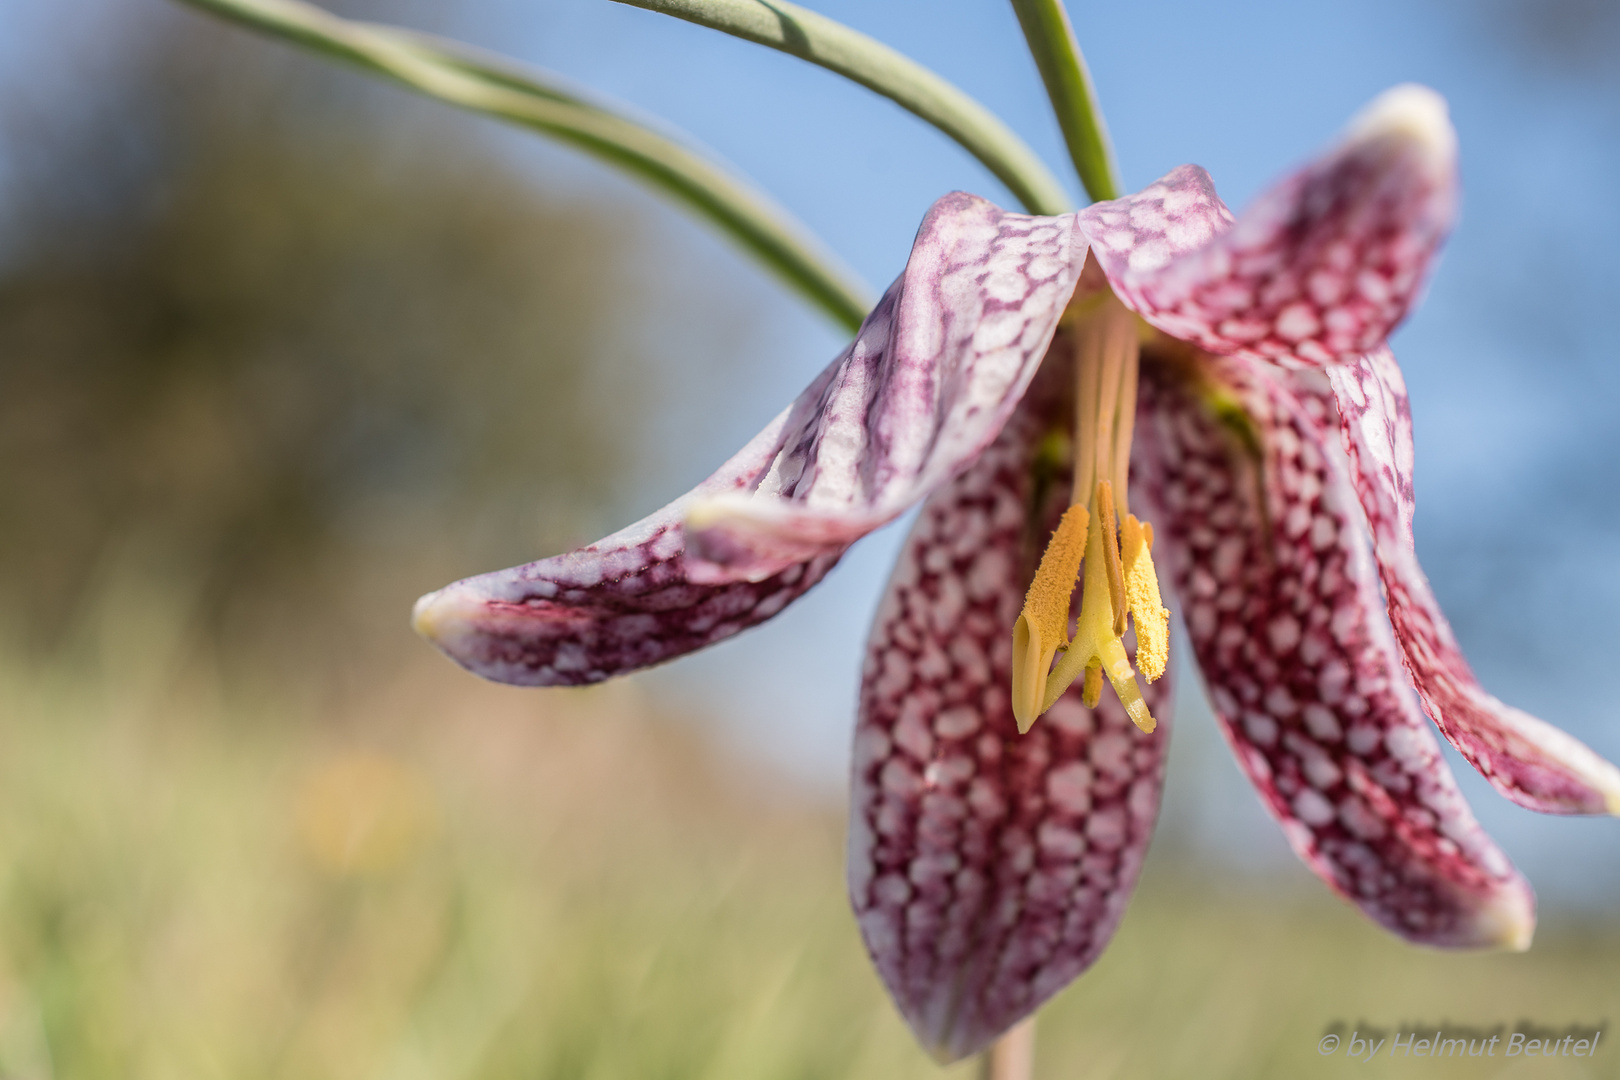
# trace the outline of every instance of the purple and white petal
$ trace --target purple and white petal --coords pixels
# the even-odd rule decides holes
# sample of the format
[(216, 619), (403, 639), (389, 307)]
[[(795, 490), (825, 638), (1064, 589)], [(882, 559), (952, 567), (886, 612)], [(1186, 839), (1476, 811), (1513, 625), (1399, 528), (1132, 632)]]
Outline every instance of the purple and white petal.
[[(1074, 687), (1022, 737), (1010, 708), (1011, 630), (1048, 529), (1030, 529), (1031, 447), (1044, 429), (1022, 412), (971, 469), (925, 504), (885, 595), (869, 644), (853, 763), (848, 874), (852, 906), (876, 968), (920, 1042), (944, 1062), (979, 1051), (1072, 980), (1098, 957), (1119, 922), (1141, 867), (1159, 803), (1170, 702), (1167, 678), (1146, 687), (1149, 704), (1161, 724), (1152, 736), (1139, 733), (1111, 691), (1090, 711)], [(1060, 501), (1069, 489), (1065, 476), (1054, 483)]]
[(1390, 616), (1409, 674), (1428, 711), (1445, 737), (1504, 795), (1523, 806), (1548, 813), (1620, 814), (1620, 770), (1566, 733), (1489, 695), (1479, 686), (1416, 558), (1413, 533), (1413, 448), (1410, 412), (1404, 382), (1392, 354), (1386, 347), (1329, 372), (1354, 483), (1372, 533), (1374, 550), (1389, 605)]
[(1077, 224), (1115, 293), (1125, 303), (1152, 321), (1152, 311), (1141, 294), (1141, 286), (1154, 282), (1170, 268), (1206, 249), (1233, 226), (1234, 216), (1217, 194), (1212, 178), (1202, 167), (1181, 165), (1141, 191), (1114, 200), (1095, 203), (1077, 213)]
[(919, 231), (908, 265), (842, 357), (793, 405), (777, 454), (754, 485), (699, 500), (688, 512), (689, 569), (695, 581), (759, 580), (826, 551), (838, 550), (899, 515), (960, 471), (994, 440), (1022, 396), (1050, 343), (1084, 265), (1087, 246), (1072, 217), (1040, 218), (1005, 212), (976, 196), (956, 192), (934, 203)]
[(682, 498), (646, 518), (588, 547), (544, 560), (459, 581), (417, 600), (414, 618), (416, 629), (457, 663), (485, 678), (521, 686), (585, 685), (665, 661), (719, 641), (771, 617), (819, 581), (837, 561), (842, 549), (824, 552), (759, 581), (699, 584), (689, 574), (683, 525), (687, 510), (695, 500), (756, 483), (779, 449), (788, 417), (785, 413), (712, 476)]
[[(1534, 926), (1534, 899), (1529, 887), (1471, 816), (1407, 680), (1389, 627), (1327, 396), (1290, 391), (1300, 380), (1324, 381), (1318, 373), (1287, 374), (1245, 361), (1208, 357), (1196, 384), (1179, 365), (1144, 361), (1137, 464), (1179, 595), (1193, 647), (1226, 739), (1296, 852), (1318, 875), (1380, 925), (1412, 941), (1440, 947), (1527, 947)], [(1226, 402), (1238, 401), (1248, 420), (1206, 403), (1217, 387)]]
[[(1380, 345), (1414, 303), (1453, 220), (1457, 204), (1456, 140), (1443, 99), (1427, 88), (1407, 84), (1384, 93), (1356, 118), (1339, 145), (1259, 198), (1219, 237), (1190, 252), (1180, 243), (1176, 257), (1161, 257), (1156, 244), (1139, 239), (1128, 248), (1107, 247), (1085, 216), (1113, 204), (1103, 204), (1081, 214), (1118, 296), (1158, 329), (1211, 352), (1298, 368), (1316, 368), (1348, 361)], [(1172, 233), (1177, 226), (1172, 214), (1163, 228)], [(1218, 203), (1211, 188), (1203, 201)]]
[(418, 601), (414, 625), (452, 659), (485, 678), (523, 685), (575, 685), (599, 681), (699, 649), (772, 617), (823, 577), (851, 542), (889, 521), (957, 473), (997, 436), (1039, 366), (1084, 265), (1085, 247), (1071, 216), (1044, 219), (1005, 213), (982, 199), (957, 192), (938, 201), (923, 222), (906, 269), (868, 317), (854, 342), (770, 426), (696, 489), (647, 518), (579, 551), (457, 582)]

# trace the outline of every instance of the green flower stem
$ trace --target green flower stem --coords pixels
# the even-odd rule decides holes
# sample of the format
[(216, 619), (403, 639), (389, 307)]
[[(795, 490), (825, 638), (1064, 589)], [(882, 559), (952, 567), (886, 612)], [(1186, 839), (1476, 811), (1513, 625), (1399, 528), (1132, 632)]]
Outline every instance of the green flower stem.
[(1032, 54), (1044, 82), (1077, 171), (1088, 194), (1097, 201), (1118, 198), (1123, 191), (1104, 119), (1089, 72), (1062, 0), (1011, 0)]
[(722, 230), (800, 294), (847, 329), (855, 331), (872, 305), (869, 291), (836, 262), (789, 213), (747, 183), (679, 143), (600, 104), (584, 100), (553, 76), (443, 40), (399, 29), (341, 19), (301, 0), (182, 0), (187, 3), (395, 80), (427, 95), (478, 112), (508, 120), (556, 138), (652, 184)]
[(1034, 152), (991, 112), (944, 79), (892, 49), (837, 22), (783, 0), (615, 0), (628, 5), (663, 13), (774, 48), (834, 71), (890, 99), (947, 134), (984, 164), (1031, 213), (1052, 215), (1065, 212), (1073, 207), (1063, 188)]

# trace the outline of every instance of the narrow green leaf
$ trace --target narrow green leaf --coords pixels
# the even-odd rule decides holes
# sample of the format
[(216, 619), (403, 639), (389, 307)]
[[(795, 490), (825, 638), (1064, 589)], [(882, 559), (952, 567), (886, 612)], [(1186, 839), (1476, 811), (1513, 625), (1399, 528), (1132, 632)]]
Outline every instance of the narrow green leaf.
[(300, 0), (181, 0), (192, 5), (383, 75), (435, 98), (545, 133), (652, 184), (718, 227), (814, 305), (853, 332), (872, 305), (869, 291), (840, 266), (789, 213), (749, 184), (671, 138), (600, 103), (587, 100), (554, 76), (441, 39), (395, 28), (341, 19)]
[(1097, 201), (1117, 198), (1123, 191), (1103, 115), (1089, 73), (1062, 0), (1011, 0), (1051, 101), (1077, 171), (1088, 194)]
[(1050, 215), (1066, 212), (1072, 206), (1060, 182), (1023, 141), (990, 111), (943, 78), (883, 44), (833, 20), (783, 0), (615, 0), (628, 5), (663, 13), (774, 48), (834, 71), (890, 99), (951, 137), (984, 164), (1030, 212)]

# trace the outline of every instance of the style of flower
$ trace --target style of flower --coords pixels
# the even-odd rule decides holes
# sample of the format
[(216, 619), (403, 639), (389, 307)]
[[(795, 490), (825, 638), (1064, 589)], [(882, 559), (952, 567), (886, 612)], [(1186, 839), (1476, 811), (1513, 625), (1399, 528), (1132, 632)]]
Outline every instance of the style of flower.
[(773, 616), (822, 578), (851, 543), (926, 498), (880, 606), (868, 647), (855, 740), (849, 849), (849, 894), (872, 960), (919, 1039), (943, 1060), (978, 1051), (1084, 970), (1110, 939), (1139, 873), (1157, 811), (1168, 730), (1167, 623), (1153, 562), (1167, 569), (1222, 732), (1295, 851), (1328, 884), (1386, 929), (1427, 946), (1527, 948), (1534, 924), (1533, 892), (1469, 813), (1424, 716), (1506, 797), (1544, 813), (1620, 813), (1620, 771), (1565, 734), (1486, 695), (1470, 672), (1414, 556), (1411, 425), (1403, 381), (1384, 340), (1412, 304), (1455, 213), (1455, 139), (1441, 98), (1409, 85), (1375, 100), (1336, 146), (1233, 218), (1202, 169), (1185, 165), (1137, 194), (1056, 218), (1020, 216), (960, 192), (939, 200), (924, 219), (908, 263), (844, 353), (782, 414), (706, 482), (653, 516), (582, 550), (456, 583), (418, 602), (417, 628), (467, 669), (523, 686), (589, 684), (710, 645)]

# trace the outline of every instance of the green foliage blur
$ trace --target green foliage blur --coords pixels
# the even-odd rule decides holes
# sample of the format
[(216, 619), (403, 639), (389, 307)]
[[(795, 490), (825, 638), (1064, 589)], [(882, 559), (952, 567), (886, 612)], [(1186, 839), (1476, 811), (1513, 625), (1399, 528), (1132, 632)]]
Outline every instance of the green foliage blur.
[[(867, 964), (843, 895), (841, 814), (742, 768), (628, 681), (582, 692), (531, 693), (475, 683), (441, 663), (412, 667), (335, 711), (240, 694), (202, 678), (157, 687), (141, 675), (163, 657), (159, 609), (100, 620), (100, 651), (128, 665), (91, 680), (82, 666), (0, 663), (0, 1077), (525, 1078), (529, 1080), (893, 1080), (975, 1076), (972, 1062), (942, 1073), (914, 1044)], [(1612, 923), (1559, 923), (1526, 955), (1453, 955), (1411, 948), (1376, 929), (1309, 879), (1224, 881), (1183, 865), (1173, 848), (1158, 847), (1115, 942), (1097, 966), (1041, 1013), (1038, 1077), (1293, 1080), (1306, 1076), (1557, 1078), (1616, 1076), (1614, 1048), (1590, 1060), (1347, 1060), (1317, 1054), (1327, 1029), (1401, 1028), (1600, 1025), (1611, 1019), (1620, 937)]]
[(140, 37), (68, 98), (7, 101), (0, 279), (0, 611), (24, 648), (52, 651), (110, 575), (156, 576), (193, 595), (201, 640), (233, 662), (281, 654), (302, 672), (356, 636), (354, 603), (385, 581), (401, 628), (412, 596), (460, 575), (524, 560), (589, 538), (605, 480), (625, 469), (624, 434), (647, 404), (648, 367), (630, 345), (619, 302), (642, 291), (635, 216), (587, 197), (557, 197), (458, 123), (462, 119), (311, 59), (187, 15), (178, 34)]

